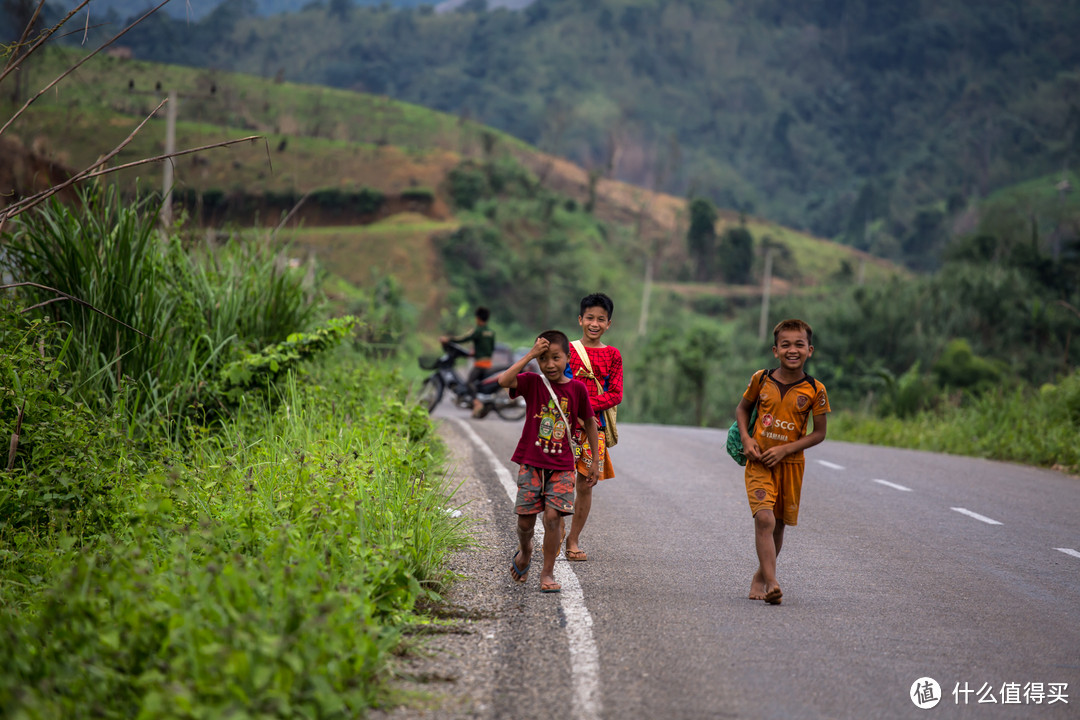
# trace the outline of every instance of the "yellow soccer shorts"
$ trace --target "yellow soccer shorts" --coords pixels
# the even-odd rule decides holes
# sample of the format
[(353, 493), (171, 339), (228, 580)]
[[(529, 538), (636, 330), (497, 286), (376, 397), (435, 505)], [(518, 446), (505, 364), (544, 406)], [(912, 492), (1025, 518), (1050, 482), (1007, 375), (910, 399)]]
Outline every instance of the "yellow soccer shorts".
[(797, 525), (802, 480), (804, 469), (804, 461), (781, 462), (771, 468), (753, 460), (748, 460), (744, 474), (748, 500), (753, 515), (762, 510), (773, 510), (776, 519), (787, 525)]

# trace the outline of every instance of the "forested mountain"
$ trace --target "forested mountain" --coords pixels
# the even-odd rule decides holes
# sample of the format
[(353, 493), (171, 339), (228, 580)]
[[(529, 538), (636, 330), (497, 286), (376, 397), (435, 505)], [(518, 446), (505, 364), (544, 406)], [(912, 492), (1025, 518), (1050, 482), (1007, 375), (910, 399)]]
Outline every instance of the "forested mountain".
[(683, 194), (703, 195), (724, 205), (840, 239), (884, 256), (930, 267), (969, 202), (1007, 184), (1076, 167), (1080, 152), (1080, 4), (1047, 0), (966, 2), (962, 0), (912, 0), (902, 3), (859, 0), (540, 0), (521, 12), (460, 12), (354, 7), (338, 2), (319, 3), (293, 14), (258, 18), (250, 0), (233, 0), (195, 24), (161, 15), (124, 38), (136, 57), (219, 68), (379, 93), (480, 120), (614, 177)]
[[(232, 4), (249, 4), (254, 14), (265, 16), (283, 13), (298, 12), (309, 6), (313, 7), (334, 5), (365, 6), (386, 5), (397, 8), (414, 8), (424, 5), (435, 6), (440, 0), (335, 0), (271, 0), (171, 0), (162, 9), (163, 13), (175, 18), (200, 20), (224, 2)], [(117, 18), (124, 19), (139, 16), (159, 4), (162, 0), (94, 0), (89, 7), (94, 14), (101, 13), (102, 18), (114, 10)], [(51, 4), (59, 10), (67, 10), (65, 5), (54, 0)], [(68, 2), (68, 7), (74, 3)]]
[[(298, 12), (308, 7), (315, 8), (375, 7), (384, 5), (395, 8), (417, 8), (431, 5), (437, 12), (450, 11), (466, 5), (471, 0), (171, 0), (161, 10), (173, 18), (200, 20), (225, 2), (237, 4), (249, 2), (252, 13), (261, 16)], [(121, 20), (139, 16), (159, 4), (161, 0), (94, 0), (89, 7), (94, 15), (104, 18), (115, 12), (115, 17)], [(534, 0), (487, 0), (488, 9), (505, 8), (520, 9), (530, 4)], [(62, 3), (54, 0), (51, 4), (56, 12), (69, 9)]]

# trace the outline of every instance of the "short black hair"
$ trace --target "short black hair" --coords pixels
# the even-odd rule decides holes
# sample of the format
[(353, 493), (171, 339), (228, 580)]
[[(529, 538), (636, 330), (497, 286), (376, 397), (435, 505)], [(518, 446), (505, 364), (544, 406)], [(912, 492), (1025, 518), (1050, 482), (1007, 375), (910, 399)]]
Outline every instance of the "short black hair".
[(779, 322), (774, 328), (774, 347), (778, 342), (778, 337), (780, 332), (785, 331), (796, 331), (794, 332), (805, 331), (807, 338), (807, 344), (813, 345), (813, 332), (811, 326), (801, 319), (793, 318)]
[(613, 311), (614, 305), (612, 299), (607, 295), (603, 293), (592, 293), (583, 298), (580, 303), (580, 310), (579, 315), (583, 315), (588, 308), (595, 307), (602, 307), (606, 312), (610, 320), (613, 315)]
[(483, 322), (487, 322), (490, 316), (490, 310), (486, 307), (481, 306), (476, 309), (475, 313), (475, 317)]
[(557, 344), (563, 349), (566, 354), (569, 354), (570, 348), (570, 342), (568, 336), (561, 331), (552, 329), (543, 332), (537, 337), (547, 339), (550, 344)]

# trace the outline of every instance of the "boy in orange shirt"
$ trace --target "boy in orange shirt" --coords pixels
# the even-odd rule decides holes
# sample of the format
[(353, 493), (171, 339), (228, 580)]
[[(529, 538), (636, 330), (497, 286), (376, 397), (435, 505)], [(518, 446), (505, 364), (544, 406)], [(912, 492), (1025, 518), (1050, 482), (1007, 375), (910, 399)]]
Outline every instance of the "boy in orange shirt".
[[(781, 550), (785, 525), (796, 525), (804, 467), (804, 450), (822, 442), (826, 437), (827, 415), (831, 410), (825, 386), (805, 373), (804, 366), (814, 351), (811, 326), (798, 318), (781, 321), (774, 329), (773, 355), (780, 361), (780, 368), (760, 371), (754, 374), (735, 412), (746, 458), (745, 481), (748, 498), (755, 523), (755, 544), (759, 566), (752, 579), (749, 598), (762, 600), (770, 604), (780, 604), (783, 595), (776, 577), (777, 556)], [(753, 427), (748, 427), (749, 417), (756, 402), (759, 413)], [(806, 433), (811, 414), (814, 432)]]

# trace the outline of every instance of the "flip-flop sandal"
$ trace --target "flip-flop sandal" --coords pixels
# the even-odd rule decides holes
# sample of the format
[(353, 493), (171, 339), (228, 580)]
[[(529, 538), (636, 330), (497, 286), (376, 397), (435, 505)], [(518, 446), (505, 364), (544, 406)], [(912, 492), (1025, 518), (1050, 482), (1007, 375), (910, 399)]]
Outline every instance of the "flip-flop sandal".
[(557, 593), (561, 592), (561, 585), (557, 583), (541, 583), (540, 593)]
[(777, 587), (767, 592), (764, 598), (764, 601), (769, 604), (779, 605), (782, 601), (782, 593), (781, 589)]
[(527, 581), (527, 577), (531, 563), (526, 563), (524, 568), (519, 569), (516, 563), (516, 557), (519, 551), (515, 551), (512, 555), (511, 560), (511, 574), (515, 582), (524, 583)]
[(587, 553), (582, 550), (575, 550), (565, 549), (566, 560), (574, 562), (582, 562), (587, 561)]

